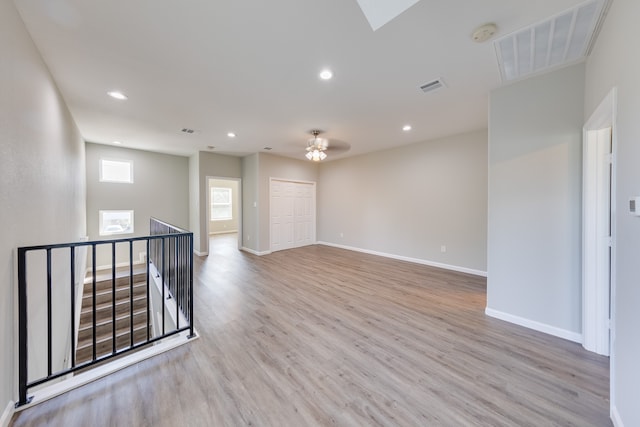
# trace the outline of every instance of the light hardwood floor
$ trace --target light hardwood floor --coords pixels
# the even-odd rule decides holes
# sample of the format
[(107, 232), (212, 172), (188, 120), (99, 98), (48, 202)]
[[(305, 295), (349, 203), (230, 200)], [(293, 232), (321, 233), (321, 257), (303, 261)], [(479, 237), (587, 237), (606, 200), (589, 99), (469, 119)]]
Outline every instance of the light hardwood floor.
[(608, 414), (608, 359), (584, 351), (581, 346), (484, 316), (486, 283), (483, 278), (322, 246), (312, 246), (259, 257), (237, 251), (234, 235), (212, 238), (211, 256), (195, 261), (196, 326), (202, 338), (15, 415), (12, 426), (327, 426), (611, 426)]

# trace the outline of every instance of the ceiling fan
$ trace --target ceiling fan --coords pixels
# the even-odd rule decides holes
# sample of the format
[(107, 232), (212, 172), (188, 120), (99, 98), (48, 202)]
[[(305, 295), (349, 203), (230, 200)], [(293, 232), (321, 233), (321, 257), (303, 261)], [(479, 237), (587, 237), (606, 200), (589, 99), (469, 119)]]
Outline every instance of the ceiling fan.
[(314, 137), (307, 141), (306, 153), (305, 157), (310, 160), (318, 162), (327, 158), (327, 153), (329, 152), (337, 154), (341, 152), (347, 151), (350, 149), (350, 145), (346, 142), (334, 140), (329, 141), (328, 139), (319, 137), (319, 136), (323, 131), (315, 129), (310, 132)]

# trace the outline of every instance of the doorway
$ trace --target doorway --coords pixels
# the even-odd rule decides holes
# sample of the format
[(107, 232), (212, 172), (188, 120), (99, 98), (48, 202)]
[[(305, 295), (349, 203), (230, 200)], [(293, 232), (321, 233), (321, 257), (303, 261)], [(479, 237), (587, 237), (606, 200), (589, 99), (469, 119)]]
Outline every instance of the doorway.
[(207, 177), (207, 218), (206, 222), (207, 226), (207, 242), (209, 243), (211, 236), (220, 235), (231, 235), (235, 236), (236, 246), (239, 250), (241, 246), (242, 217), (241, 194), (241, 179), (235, 178)]
[(603, 355), (610, 355), (613, 341), (615, 337), (615, 328), (611, 321), (614, 312), (615, 276), (615, 218), (612, 214), (612, 208), (615, 204), (615, 165), (614, 161), (615, 145), (615, 110), (616, 94), (614, 89), (600, 105), (585, 125), (583, 141), (583, 233), (582, 275), (583, 289), (582, 332), (584, 349)]

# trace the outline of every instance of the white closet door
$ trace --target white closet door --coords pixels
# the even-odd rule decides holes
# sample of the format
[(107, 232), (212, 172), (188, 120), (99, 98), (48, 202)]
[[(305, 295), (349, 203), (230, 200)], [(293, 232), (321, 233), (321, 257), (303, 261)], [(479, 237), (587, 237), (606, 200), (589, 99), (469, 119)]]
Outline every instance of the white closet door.
[(296, 247), (314, 244), (313, 233), (315, 221), (315, 189), (312, 184), (296, 183), (294, 219), (295, 229), (294, 241)]
[(315, 183), (306, 183), (277, 180), (271, 180), (270, 192), (271, 214), (271, 251), (275, 251), (313, 244), (315, 240)]

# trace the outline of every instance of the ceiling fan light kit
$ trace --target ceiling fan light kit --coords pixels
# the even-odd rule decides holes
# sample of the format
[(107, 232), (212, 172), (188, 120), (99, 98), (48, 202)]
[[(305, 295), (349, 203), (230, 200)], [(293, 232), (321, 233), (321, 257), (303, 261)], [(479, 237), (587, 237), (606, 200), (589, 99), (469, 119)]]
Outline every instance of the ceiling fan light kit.
[(327, 158), (325, 151), (328, 147), (329, 143), (327, 139), (317, 137), (322, 132), (318, 130), (314, 130), (311, 132), (314, 137), (308, 140), (308, 142), (306, 150), (307, 152), (305, 156), (307, 159), (318, 162)]

